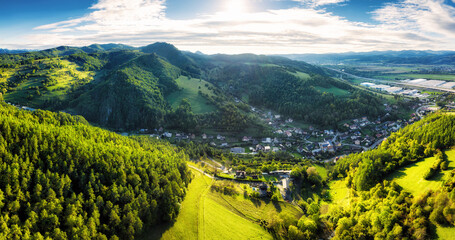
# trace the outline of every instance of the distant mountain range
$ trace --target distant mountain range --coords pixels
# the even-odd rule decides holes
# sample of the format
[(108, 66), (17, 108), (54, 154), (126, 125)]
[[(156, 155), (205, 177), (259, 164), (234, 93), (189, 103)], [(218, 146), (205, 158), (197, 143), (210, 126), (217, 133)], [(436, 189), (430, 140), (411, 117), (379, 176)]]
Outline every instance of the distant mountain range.
[(2, 49), (0, 47), (0, 54), (15, 54), (28, 52), (30, 50), (20, 49), (16, 50)]
[(346, 53), (316, 54), (296, 54), (280, 55), (294, 60), (305, 61), (314, 64), (357, 64), (361, 63), (404, 64), (442, 65), (451, 65), (455, 64), (455, 51), (419, 51), (410, 50), (406, 51), (385, 51), (363, 52), (356, 53), (352, 52)]

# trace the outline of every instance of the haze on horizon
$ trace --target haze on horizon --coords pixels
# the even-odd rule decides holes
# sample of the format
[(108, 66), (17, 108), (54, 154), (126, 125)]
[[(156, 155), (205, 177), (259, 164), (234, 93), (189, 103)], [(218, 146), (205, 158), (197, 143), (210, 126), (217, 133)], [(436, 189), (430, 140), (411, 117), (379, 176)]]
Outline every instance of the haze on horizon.
[(63, 45), (72, 46), (84, 46), (96, 43), (120, 43), (135, 46), (142, 46), (155, 42), (169, 42), (182, 50), (199, 51), (210, 54), (219, 53), (235, 54), (240, 53), (273, 54), (356, 52), (394, 50), (455, 50), (455, 0), (255, 0), (89, 0), (73, 1), (43, 0), (39, 1), (20, 0), (2, 3), (0, 11), (0, 48), (17, 49), (44, 49)]

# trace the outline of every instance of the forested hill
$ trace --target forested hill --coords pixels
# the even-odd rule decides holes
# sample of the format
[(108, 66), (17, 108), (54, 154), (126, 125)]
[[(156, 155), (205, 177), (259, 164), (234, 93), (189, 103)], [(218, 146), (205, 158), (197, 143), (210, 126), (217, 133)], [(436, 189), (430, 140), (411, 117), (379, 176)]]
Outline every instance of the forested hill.
[[(135, 130), (143, 128), (176, 127), (188, 130), (188, 126), (193, 126), (191, 130), (203, 127), (241, 130), (256, 123), (249, 114), (249, 107), (244, 103), (270, 108), (286, 116), (321, 125), (335, 126), (337, 122), (344, 119), (365, 116), (375, 117), (383, 114), (381, 99), (373, 94), (352, 87), (348, 84), (328, 77), (323, 69), (306, 63), (279, 57), (248, 54), (236, 55), (204, 55), (180, 51), (171, 44), (163, 43), (156, 43), (140, 48), (136, 48), (119, 44), (96, 44), (81, 48), (64, 46), (47, 50), (17, 54), (0, 54), (0, 91), (4, 94), (5, 101), (35, 108), (63, 111), (82, 115), (91, 122), (114, 129)], [(189, 105), (184, 116), (180, 118), (176, 112), (180, 103)], [(225, 121), (220, 117), (227, 115), (236, 118)], [(191, 101), (183, 103), (180, 93)], [(235, 98), (240, 99), (244, 102), (235, 103)], [(192, 115), (193, 109), (197, 115)]]
[(0, 239), (132, 239), (144, 229), (174, 219), (179, 211), (179, 203), (183, 200), (190, 177), (185, 161), (188, 157), (168, 144), (151, 140), (147, 138), (127, 138), (111, 132), (90, 126), (82, 117), (73, 117), (64, 113), (55, 113), (38, 110), (30, 112), (0, 103)]
[(384, 114), (380, 98), (368, 92), (354, 88), (347, 83), (328, 77), (322, 69), (305, 63), (277, 57), (256, 56), (252, 55), (230, 56), (217, 55), (213, 57), (214, 63), (218, 62), (219, 66), (212, 69), (207, 78), (225, 91), (255, 106), (261, 106), (273, 109), (286, 116), (325, 126), (335, 126), (341, 120), (352, 118), (358, 116), (364, 116), (375, 117)]
[(350, 185), (357, 190), (368, 190), (383, 179), (389, 174), (399, 167), (422, 159), (426, 157), (432, 156), (438, 151), (442, 150), (455, 146), (455, 115), (441, 113), (434, 114), (418, 122), (404, 128), (393, 134), (376, 149), (357, 154), (352, 154), (338, 161), (333, 172), (333, 177), (342, 177), (347, 176)]

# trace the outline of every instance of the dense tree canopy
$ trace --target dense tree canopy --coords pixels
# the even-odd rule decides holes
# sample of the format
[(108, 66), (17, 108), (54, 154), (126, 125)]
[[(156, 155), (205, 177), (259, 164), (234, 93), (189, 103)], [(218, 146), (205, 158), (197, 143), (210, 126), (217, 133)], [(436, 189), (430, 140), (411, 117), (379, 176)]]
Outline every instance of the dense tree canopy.
[(54, 113), (38, 110), (33, 113), (2, 104), (0, 104), (0, 239), (43, 239), (47, 237), (57, 239), (132, 239), (145, 228), (174, 219), (179, 211), (179, 203), (183, 200), (190, 177), (185, 161), (188, 157), (181, 152), (177, 152), (168, 144), (151, 140), (145, 137), (129, 138), (104, 130), (92, 127), (81, 117), (73, 117), (64, 113)]

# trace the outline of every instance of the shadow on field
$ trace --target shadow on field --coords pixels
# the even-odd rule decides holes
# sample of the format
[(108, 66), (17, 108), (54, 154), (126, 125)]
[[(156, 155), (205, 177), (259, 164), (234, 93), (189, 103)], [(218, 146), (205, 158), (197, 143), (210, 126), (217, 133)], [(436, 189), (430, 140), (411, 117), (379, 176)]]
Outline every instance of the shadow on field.
[(168, 229), (172, 228), (175, 222), (174, 220), (173, 222), (162, 224), (156, 226), (150, 227), (145, 226), (142, 228), (147, 229), (135, 239), (139, 240), (157, 240), (161, 239), (163, 235)]

